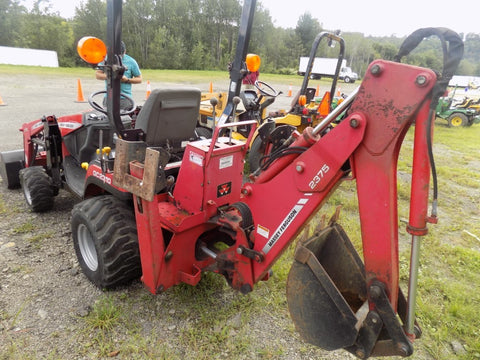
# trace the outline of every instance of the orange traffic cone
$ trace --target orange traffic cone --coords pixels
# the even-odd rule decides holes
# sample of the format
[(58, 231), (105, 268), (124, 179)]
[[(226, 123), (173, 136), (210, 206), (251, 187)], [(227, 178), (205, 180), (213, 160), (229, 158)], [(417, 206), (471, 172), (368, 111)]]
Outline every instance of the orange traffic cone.
[(145, 100), (148, 99), (151, 93), (151, 86), (150, 81), (147, 81), (146, 90), (146, 96)]
[(213, 82), (210, 82), (209, 88), (209, 92), (212, 93), (213, 93)]
[(292, 97), (292, 85), (290, 84), (287, 96), (290, 97)]
[(336, 93), (336, 96), (339, 97), (341, 96), (341, 88), (339, 87)]
[(82, 103), (86, 102), (85, 97), (84, 99), (83, 92), (81, 82), (81, 80), (79, 79), (77, 79), (77, 100), (74, 102)]
[(0, 106), (5, 106), (8, 104), (4, 103), (4, 102), (1, 96), (0, 97)]
[(316, 90), (315, 96), (319, 96), (319, 85), (318, 83)]
[(328, 90), (323, 97), (321, 102), (318, 108), (318, 112), (322, 117), (326, 117), (329, 113), (330, 109), (330, 93)]

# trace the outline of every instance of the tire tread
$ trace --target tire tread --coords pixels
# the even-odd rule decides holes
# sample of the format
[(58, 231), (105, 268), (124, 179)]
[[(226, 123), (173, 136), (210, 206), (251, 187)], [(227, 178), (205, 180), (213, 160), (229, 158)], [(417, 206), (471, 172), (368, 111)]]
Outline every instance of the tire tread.
[(75, 206), (72, 212), (72, 232), (75, 241), (75, 222), (80, 221), (89, 222), (90, 228), (94, 232), (93, 237), (97, 242), (97, 254), (99, 258), (99, 268), (95, 275), (80, 261), (81, 255), (76, 246), (77, 256), (84, 271), (91, 281), (101, 288), (113, 288), (124, 285), (141, 276), (141, 267), (137, 233), (134, 212), (124, 202), (110, 195), (88, 199)]
[[(27, 204), (32, 211), (37, 212), (45, 212), (51, 210), (54, 204), (54, 198), (55, 194), (51, 179), (46, 172), (43, 167), (37, 166), (22, 169), (20, 172), (20, 180)], [(30, 196), (30, 202), (27, 198), (27, 191)]]

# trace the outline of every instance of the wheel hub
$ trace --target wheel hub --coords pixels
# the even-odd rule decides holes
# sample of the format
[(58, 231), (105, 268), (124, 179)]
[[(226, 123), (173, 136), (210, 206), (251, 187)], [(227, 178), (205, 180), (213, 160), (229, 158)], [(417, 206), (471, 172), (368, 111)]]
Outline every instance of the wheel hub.
[(93, 239), (92, 235), (86, 225), (80, 224), (77, 230), (78, 242), (80, 251), (83, 259), (85, 263), (91, 271), (96, 271), (98, 267), (98, 258), (97, 253)]
[(29, 190), (28, 189), (24, 187), (23, 189), (25, 198), (27, 203), (27, 204), (31, 206), (32, 204), (32, 196)]
[(455, 126), (460, 126), (462, 124), (462, 120), (458, 117), (454, 117), (452, 120), (452, 125)]

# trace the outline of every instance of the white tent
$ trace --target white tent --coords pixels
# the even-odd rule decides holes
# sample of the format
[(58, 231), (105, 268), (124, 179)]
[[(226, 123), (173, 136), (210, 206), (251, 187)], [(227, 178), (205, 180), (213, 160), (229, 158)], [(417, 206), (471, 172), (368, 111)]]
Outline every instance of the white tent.
[(25, 65), (35, 66), (54, 67), (59, 67), (57, 53), (56, 51), (35, 49), (19, 48), (0, 46), (0, 64)]

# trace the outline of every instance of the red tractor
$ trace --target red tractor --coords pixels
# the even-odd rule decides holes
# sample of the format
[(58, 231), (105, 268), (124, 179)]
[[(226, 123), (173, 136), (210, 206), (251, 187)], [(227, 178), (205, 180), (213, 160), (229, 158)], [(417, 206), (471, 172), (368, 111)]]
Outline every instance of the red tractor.
[[(68, 144), (59, 124), (50, 132), (45, 131), (56, 120), (48, 118), (24, 128), (33, 131), (42, 126), (49, 139), (25, 138), (24, 187), (28, 182), (32, 159), (44, 159), (43, 190), (54, 184), (56, 175), (63, 179), (64, 166), (57, 175), (51, 170), (67, 150), (98, 146), (99, 154), (91, 160), (81, 178), (86, 186), (85, 199), (73, 208), (71, 224), (75, 249), (84, 274), (97, 286), (110, 288), (140, 277), (148, 290), (155, 295), (181, 282), (196, 286), (206, 270), (221, 274), (232, 287), (243, 293), (251, 292), (257, 282), (269, 279), (271, 267), (343, 181), (356, 181), (363, 249), (363, 262), (334, 215), (328, 226), (298, 244), (287, 284), (288, 307), (297, 330), (308, 342), (328, 350), (344, 349), (363, 359), (373, 356), (397, 355), (408, 356), (413, 353), (413, 341), (421, 334), (415, 319), (416, 290), (421, 238), (428, 232), (427, 223), (436, 223), (436, 182), (432, 152), (432, 137), (435, 106), (463, 55), (463, 43), (457, 34), (447, 29), (427, 28), (416, 31), (405, 40), (395, 62), (376, 60), (369, 67), (359, 88), (314, 128), (308, 127), (301, 133), (295, 132), (272, 154), (270, 164), (246, 179), (243, 172), (248, 146), (256, 127), (255, 120), (240, 123), (252, 127), (247, 142), (232, 139), (228, 130), (240, 124), (221, 120), (215, 128), (212, 138), (188, 142), (181, 152), (181, 161), (174, 158), (176, 144), (186, 141), (174, 131), (182, 124), (195, 124), (199, 106), (200, 92), (195, 90), (154, 91), (140, 111), (132, 129), (123, 128), (119, 114), (119, 77), (122, 67), (117, 55), (120, 43), (119, 26), (112, 26), (106, 71), (109, 77), (108, 98), (109, 128), (98, 127), (85, 131), (85, 137), (97, 138), (99, 143), (92, 145), (87, 141)], [(397, 161), (404, 136), (414, 122), (415, 127), (411, 190), (410, 214), (407, 231), (413, 236), (408, 295), (404, 297), (399, 283), (397, 192)], [(441, 76), (428, 69), (402, 64), (398, 62), (425, 38), (436, 34), (443, 42), (445, 65)], [(121, 0), (108, 0), (109, 22), (121, 19)], [(250, 25), (256, 2), (245, 0), (240, 31), (247, 18)], [(433, 174), (433, 211), (428, 213), (430, 168)], [(32, 153), (29, 149), (42, 139), (45, 152)], [(223, 118), (228, 119), (236, 110), (232, 95), (232, 106), (227, 106)], [(346, 117), (333, 128), (329, 124), (345, 111)], [(80, 128), (80, 120), (68, 122)], [(109, 191), (98, 182), (109, 185)]]

